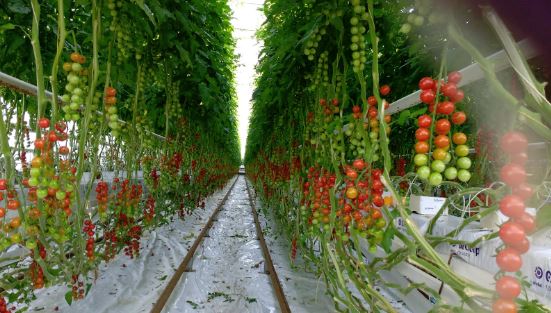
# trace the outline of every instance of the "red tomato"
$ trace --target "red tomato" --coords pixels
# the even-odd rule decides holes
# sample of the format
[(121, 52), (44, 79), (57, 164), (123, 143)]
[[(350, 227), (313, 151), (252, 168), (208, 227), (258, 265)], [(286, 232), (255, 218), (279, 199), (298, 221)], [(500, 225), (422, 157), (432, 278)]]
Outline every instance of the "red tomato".
[(6, 209), (2, 207), (0, 207), (0, 218), (3, 218), (4, 217), (6, 213)]
[(492, 308), (492, 312), (495, 313), (517, 313), (517, 308), (516, 303), (512, 300), (499, 298), (493, 303)]
[(40, 118), (38, 124), (40, 128), (48, 128), (50, 126), (50, 122), (48, 118)]
[(510, 247), (512, 248), (522, 255), (528, 251), (530, 247), (530, 243), (527, 238), (524, 238), (524, 240), (513, 245)]
[(526, 174), (525, 170), (521, 165), (515, 164), (510, 163), (504, 166), (503, 166), (500, 172), (500, 179), (510, 186), (513, 187), (519, 186), (519, 185), (524, 183), (526, 179)]
[(456, 94), (452, 97), (450, 97), (450, 100), (455, 103), (460, 102), (464, 99), (464, 92), (461, 90), (457, 90)]
[(434, 143), (436, 147), (441, 148), (445, 148), (450, 146), (450, 140), (448, 136), (444, 135), (439, 135), (434, 139)]
[(105, 93), (107, 97), (115, 97), (117, 93), (116, 89), (112, 87), (107, 87)]
[(0, 179), (0, 190), (6, 190), (7, 188), (7, 186), (8, 184), (6, 179)]
[[(437, 107), (437, 113), (447, 115), (452, 114), (455, 110), (455, 105), (450, 101), (444, 101), (446, 102), (439, 103)], [(452, 122), (453, 120), (453, 115), (452, 117)]]
[(445, 135), (448, 134), (451, 128), (451, 123), (446, 119), (439, 119), (436, 123), (435, 128), (436, 132), (441, 135)]
[(18, 200), (11, 199), (13, 200), (8, 200), (7, 208), (10, 210), (17, 210), (19, 208), (20, 204)]
[(57, 141), (58, 137), (57, 139), (57, 134), (53, 130), (49, 132), (48, 136), (48, 140), (52, 143), (56, 141)]
[(516, 222), (512, 221), (508, 221), (500, 227), (499, 234), (500, 238), (502, 239), (505, 244), (512, 245), (521, 241), (526, 237), (526, 233), (522, 225)]
[(354, 105), (352, 108), (353, 113), (360, 113), (361, 111), (361, 107), (358, 105)]
[(59, 123), (58, 121), (55, 125), (56, 130), (58, 130), (60, 132), (64, 132), (67, 128), (67, 126), (65, 122), (61, 121)]
[(373, 179), (376, 180), (380, 180), (380, 178), (382, 174), (382, 170), (380, 169), (373, 169), (371, 173)]
[(448, 82), (452, 83), (457, 84), (459, 83), (462, 77), (461, 73), (460, 73), (457, 71), (453, 71), (448, 74)]
[(373, 96), (369, 96), (371, 97), (368, 97), (367, 101), (370, 106), (374, 106), (377, 105), (377, 101), (375, 97)]
[(375, 206), (380, 207), (382, 207), (384, 204), (384, 200), (382, 196), (380, 195), (374, 195), (373, 198), (372, 202)]
[(427, 141), (430, 137), (430, 130), (426, 128), (418, 128), (416, 131), (415, 136), (417, 141)]
[(433, 89), (435, 85), (435, 81), (430, 77), (423, 77), (419, 82), (419, 87), (422, 91), (423, 90)]
[(514, 221), (520, 224), (524, 229), (527, 234), (530, 234), (535, 231), (536, 227), (536, 225), (535, 218), (530, 214), (526, 212), (523, 212), (523, 214), (517, 217), (516, 217)]
[(496, 262), (500, 269), (507, 272), (515, 272), (519, 270), (522, 265), (522, 259), (518, 251), (513, 248), (509, 247), (498, 252), (496, 258)]
[(436, 96), (433, 90), (431, 89), (425, 89), (427, 90), (422, 90), (422, 92), (420, 94), (420, 101), (426, 104), (432, 104), (434, 101)]
[(380, 87), (380, 92), (382, 96), (385, 96), (389, 94), (391, 90), (390, 86), (388, 85), (384, 85)]
[(357, 172), (353, 170), (350, 170), (346, 171), (346, 176), (352, 180), (355, 180), (358, 176)]
[(117, 98), (115, 97), (106, 97), (104, 98), (105, 104), (109, 105), (113, 105), (117, 103)]
[(378, 113), (378, 110), (374, 107), (370, 107), (368, 110), (368, 116), (371, 118), (376, 118)]
[(516, 218), (521, 217), (525, 212), (525, 207), (524, 202), (519, 196), (513, 195), (507, 195), (503, 197), (499, 204), (500, 212), (509, 217)]
[(358, 170), (361, 171), (365, 168), (365, 164), (364, 160), (360, 159), (355, 159), (353, 163), (353, 167)]
[(44, 140), (41, 138), (39, 138), (35, 140), (34, 145), (36, 149), (43, 150), (45, 145)]
[(59, 152), (61, 155), (65, 155), (69, 154), (69, 148), (66, 146), (63, 146), (59, 147)]
[(432, 122), (432, 118), (428, 115), (425, 114), (418, 117), (418, 126), (421, 127), (428, 128), (430, 127)]
[(532, 197), (533, 193), (533, 189), (529, 184), (523, 183), (516, 186), (513, 189), (513, 193), (517, 195), (524, 200), (527, 200)]
[(509, 154), (513, 155), (526, 150), (528, 145), (528, 141), (524, 134), (515, 131), (511, 131), (503, 135), (500, 141), (500, 146), (503, 151)]
[(323, 98), (319, 100), (319, 102), (321, 106), (325, 106), (326, 104), (326, 99)]
[(452, 118), (451, 118), (454, 125), (460, 125), (464, 124), (467, 118), (466, 114), (465, 113), (461, 111), (456, 111), (458, 112), (453, 113)]
[(500, 297), (504, 299), (514, 299), (520, 295), (521, 290), (521, 286), (518, 280), (514, 277), (506, 275), (498, 279), (496, 283), (496, 290)]
[(445, 83), (441, 88), (441, 93), (445, 96), (449, 98), (451, 98), (455, 97), (458, 90), (457, 85), (453, 83)]
[(332, 105), (334, 106), (338, 106), (339, 104), (339, 100), (337, 98), (333, 98), (332, 101)]

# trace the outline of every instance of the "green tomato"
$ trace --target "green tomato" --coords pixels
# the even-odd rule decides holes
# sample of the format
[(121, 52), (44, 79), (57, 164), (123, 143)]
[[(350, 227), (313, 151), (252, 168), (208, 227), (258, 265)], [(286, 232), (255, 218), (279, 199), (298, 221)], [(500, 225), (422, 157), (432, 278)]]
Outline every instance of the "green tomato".
[(37, 244), (35, 240), (27, 240), (26, 244), (24, 245), (30, 250), (34, 250), (32, 249), (36, 248)]
[(82, 65), (78, 63), (74, 62), (76, 63), (72, 63), (71, 66), (72, 71), (76, 72), (80, 72), (82, 69)]
[(443, 179), (442, 175), (439, 173), (431, 173), (429, 179), (429, 184), (433, 186), (438, 186), (442, 183)]
[(22, 237), (20, 233), (15, 233), (10, 236), (10, 241), (13, 243), (18, 243), (22, 241)]
[(74, 190), (74, 186), (72, 184), (68, 184), (67, 186), (66, 184), (65, 191), (69, 192), (73, 192)]
[(62, 200), (65, 199), (66, 195), (67, 194), (63, 191), (60, 190), (56, 192), (56, 197), (58, 200)]
[(462, 169), (458, 171), (458, 179), (462, 182), (468, 182), (471, 178), (471, 174), (468, 170)]
[(472, 161), (467, 157), (462, 157), (457, 160), (457, 167), (461, 169), (468, 169), (471, 167), (472, 163)]
[(455, 154), (460, 157), (464, 157), (468, 155), (469, 155), (469, 149), (467, 145), (457, 145), (455, 149)]
[(422, 16), (417, 16), (415, 17), (413, 22), (415, 26), (422, 26), (424, 22), (424, 17)]
[(411, 28), (411, 24), (407, 23), (404, 24), (403, 23), (399, 31), (402, 33), (406, 34), (410, 32), (412, 27)]
[(417, 169), (417, 174), (419, 177), (420, 178), (424, 180), (428, 179), (430, 174), (430, 170), (428, 166), (424, 165), (426, 166), (422, 166)]
[(445, 170), (444, 175), (445, 176), (447, 180), (455, 180), (457, 177), (458, 170), (454, 167), (450, 167)]
[(29, 186), (34, 187), (38, 186), (39, 185), (39, 181), (37, 177), (31, 177), (29, 180)]
[(41, 172), (39, 168), (31, 168), (30, 172), (30, 176), (33, 178), (35, 178), (39, 177)]
[(369, 133), (370, 140), (371, 139), (376, 139), (378, 138), (378, 134), (377, 132), (373, 132), (373, 131)]
[(450, 162), (452, 158), (450, 153), (446, 153), (444, 160), (443, 161), (445, 165), (446, 163), (446, 165), (450, 163), (448, 162)]
[(436, 160), (431, 163), (431, 169), (436, 172), (438, 173), (442, 173), (445, 169), (446, 166), (445, 165), (443, 161), (440, 160)]
[(425, 154), (416, 154), (414, 157), (414, 164), (417, 166), (423, 166), (427, 164), (429, 159), (427, 155)]
[(45, 189), (38, 189), (36, 193), (38, 198), (41, 199), (45, 199), (48, 194), (47, 190)]

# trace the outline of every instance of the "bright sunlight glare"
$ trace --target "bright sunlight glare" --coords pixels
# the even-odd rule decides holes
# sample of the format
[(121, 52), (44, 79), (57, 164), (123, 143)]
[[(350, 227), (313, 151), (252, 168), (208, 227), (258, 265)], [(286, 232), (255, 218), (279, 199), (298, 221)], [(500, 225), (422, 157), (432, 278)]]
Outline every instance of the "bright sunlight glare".
[(251, 101), (254, 85), (256, 75), (255, 68), (261, 48), (261, 43), (256, 39), (255, 32), (261, 25), (265, 18), (261, 10), (263, 4), (263, 0), (230, 0), (230, 6), (233, 12), (232, 24), (234, 28), (234, 37), (236, 41), (236, 50), (235, 52), (238, 56), (236, 75), (236, 89), (238, 104), (238, 129), (241, 147), (241, 156), (244, 157), (249, 120), (251, 109)]

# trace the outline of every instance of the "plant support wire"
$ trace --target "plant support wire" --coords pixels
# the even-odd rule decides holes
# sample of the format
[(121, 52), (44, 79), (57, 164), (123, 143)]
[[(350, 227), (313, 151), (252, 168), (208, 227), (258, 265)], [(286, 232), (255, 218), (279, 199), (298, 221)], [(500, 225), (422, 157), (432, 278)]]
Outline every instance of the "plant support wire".
[[(38, 91), (37, 86), (31, 84), (9, 75), (0, 71), (0, 86), (4, 86), (11, 89), (24, 94), (36, 97)], [(161, 140), (165, 140), (167, 139), (163, 136), (150, 131), (146, 130), (146, 132)], [(53, 99), (53, 94), (49, 91), (45, 91), (46, 97), (49, 99)], [(56, 103), (62, 103), (61, 97), (58, 97)], [(119, 123), (128, 124), (125, 121), (118, 119)], [(97, 111), (96, 114), (103, 116), (103, 112)]]

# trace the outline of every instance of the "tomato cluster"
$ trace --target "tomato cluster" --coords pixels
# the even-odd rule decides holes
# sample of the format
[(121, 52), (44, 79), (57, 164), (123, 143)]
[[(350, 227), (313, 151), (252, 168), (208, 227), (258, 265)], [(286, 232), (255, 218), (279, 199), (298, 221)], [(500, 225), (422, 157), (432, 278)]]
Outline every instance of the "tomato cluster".
[(88, 219), (83, 222), (85, 223), (84, 224), (83, 231), (88, 238), (87, 237), (86, 246), (86, 255), (89, 261), (93, 261), (95, 258), (94, 250), (95, 238), (95, 231), (94, 231), (96, 227), (92, 221)]
[[(421, 179), (429, 181), (430, 185), (437, 186), (441, 184), (444, 177), (451, 181), (456, 179), (465, 183), (469, 181), (471, 177), (469, 170), (472, 165), (472, 160), (468, 157), (470, 148), (466, 145), (468, 136), (461, 132), (456, 132), (449, 136), (452, 131), (452, 125), (459, 126), (464, 124), (466, 120), (466, 113), (456, 110), (456, 104), (464, 99), (464, 92), (457, 87), (462, 75), (458, 72), (451, 72), (448, 76), (447, 82), (438, 82), (430, 77), (423, 77), (418, 84), (421, 90), (420, 100), (427, 105), (431, 115), (425, 114), (418, 118), (418, 128), (415, 133), (416, 140), (414, 162), (417, 167), (417, 174)], [(438, 101), (441, 96), (443, 101)], [(432, 152), (431, 147), (436, 147)]]
[[(40, 289), (44, 287), (45, 283), (44, 277), (44, 273), (42, 268), (36, 260), (36, 256), (33, 250), (31, 254), (33, 260), (29, 268), (29, 275), (33, 285), (33, 289)], [(47, 253), (44, 246), (42, 244), (38, 244), (39, 257), (42, 261), (46, 260)]]
[(117, 90), (112, 87), (105, 87), (105, 94), (104, 101), (105, 109), (104, 107), (106, 117), (108, 122), (108, 125), (111, 130), (111, 134), (115, 137), (119, 136), (119, 132), (121, 127), (119, 123), (119, 119), (117, 113), (117, 109), (116, 105), (117, 101), (116, 94), (117, 96)]
[(97, 206), (99, 214), (102, 219), (106, 217), (107, 215), (108, 201), (109, 197), (108, 192), (109, 194), (109, 188), (107, 183), (103, 181), (99, 181), (101, 182), (98, 182), (95, 189), (96, 193)]
[(353, 71), (356, 73), (360, 73), (365, 69), (365, 65), (367, 61), (366, 50), (366, 41), (364, 37), (367, 31), (367, 21), (369, 18), (368, 12), (366, 10), (366, 4), (362, 5), (360, 0), (354, 0), (350, 2), (353, 7), (353, 15), (350, 19), (350, 31), (351, 35), (350, 39), (351, 41), (350, 48), (352, 52), (352, 59)]
[(86, 62), (86, 58), (77, 52), (73, 52), (70, 56), (71, 62), (67, 62), (63, 64), (63, 69), (67, 74), (67, 82), (65, 89), (68, 93), (64, 94), (62, 97), (63, 104), (62, 109), (65, 114), (64, 117), (66, 121), (77, 121), (81, 118), (80, 109), (82, 105), (83, 105), (88, 93), (87, 79), (88, 73), (87, 69), (83, 68), (83, 64)]
[[(526, 183), (526, 177), (525, 164), (528, 158), (527, 154), (528, 140), (521, 132), (511, 131), (502, 136), (500, 143), (501, 150), (509, 157), (509, 163), (501, 167), (500, 178), (513, 192), (504, 196), (499, 203), (499, 210), (510, 219), (499, 227), (499, 236), (506, 246), (497, 253), (496, 262), (502, 272), (518, 272), (522, 265), (521, 255), (529, 250), (530, 244), (526, 236), (534, 231), (536, 226), (534, 217), (525, 211), (525, 202), (534, 194), (531, 186)], [(522, 285), (516, 277), (500, 273), (496, 282), (496, 291), (499, 297), (493, 302), (493, 313), (518, 312), (515, 300), (521, 293)]]
[(83, 299), (85, 295), (84, 284), (83, 280), (80, 279), (80, 275), (73, 275), (72, 278), (72, 286), (71, 290), (72, 298), (76, 300), (81, 299)]

